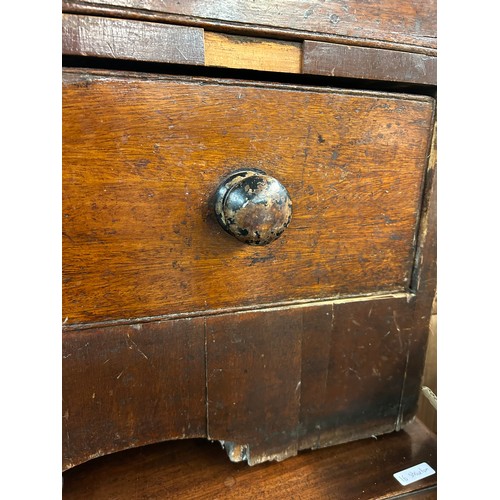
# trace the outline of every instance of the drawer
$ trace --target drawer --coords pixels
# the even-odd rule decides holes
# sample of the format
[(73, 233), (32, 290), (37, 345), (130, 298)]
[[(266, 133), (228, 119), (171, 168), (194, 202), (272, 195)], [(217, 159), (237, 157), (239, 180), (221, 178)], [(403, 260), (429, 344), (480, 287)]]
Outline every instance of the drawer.
[[(129, 319), (164, 319), (376, 294), (409, 292), (411, 283), (435, 100), (422, 96), (301, 86), (98, 71), (65, 70), (63, 80), (63, 316), (66, 326), (113, 322)], [(280, 238), (266, 246), (249, 246), (228, 235), (217, 222), (213, 208), (216, 189), (228, 174), (242, 168), (258, 168), (279, 180), (287, 189), (294, 205), (291, 222)]]
[[(398, 430), (416, 414), (427, 336), (427, 325), (435, 284), (434, 163), (430, 159), (435, 100), (426, 96), (273, 83), (99, 70), (65, 69), (63, 79), (63, 469), (118, 450), (171, 439), (204, 438), (221, 441), (232, 461), (246, 460), (250, 465), (295, 456), (299, 450), (317, 448)], [(288, 226), (276, 240), (264, 246), (247, 245), (226, 232), (217, 221), (214, 207), (219, 187), (230, 174), (241, 169), (259, 169), (285, 185), (294, 210)]]

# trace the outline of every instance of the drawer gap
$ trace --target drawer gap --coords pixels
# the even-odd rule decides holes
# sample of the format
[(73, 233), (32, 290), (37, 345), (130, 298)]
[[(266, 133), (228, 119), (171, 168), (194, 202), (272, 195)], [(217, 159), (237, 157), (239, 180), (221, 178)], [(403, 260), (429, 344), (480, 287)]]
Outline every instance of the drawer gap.
[(418, 95), (436, 97), (436, 88), (432, 86), (404, 83), (335, 77), (330, 77), (319, 75), (313, 75), (269, 72), (256, 70), (234, 69), (211, 67), (136, 61), (79, 56), (70, 56), (66, 55), (62, 57), (62, 68), (98, 69), (127, 72), (150, 73), (161, 75), (184, 76), (246, 80), (250, 82), (264, 82), (303, 85), (331, 88), (403, 93), (411, 95)]

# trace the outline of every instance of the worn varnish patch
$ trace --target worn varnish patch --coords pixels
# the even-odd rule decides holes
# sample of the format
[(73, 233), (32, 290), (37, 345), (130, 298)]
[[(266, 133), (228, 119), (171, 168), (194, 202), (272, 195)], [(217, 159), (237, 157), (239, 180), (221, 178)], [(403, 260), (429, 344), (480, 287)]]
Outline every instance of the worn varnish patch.
[(437, 83), (437, 58), (434, 56), (384, 49), (361, 47), (311, 41), (306, 40), (303, 45), (303, 57), (302, 72), (306, 74), (314, 74), (339, 77), (434, 85)]
[(225, 230), (237, 239), (249, 245), (266, 245), (276, 240), (288, 226), (292, 217), (292, 202), (286, 189), (278, 180), (267, 175), (261, 170), (247, 170), (243, 169), (234, 173), (221, 183), (217, 191), (215, 202), (215, 213), (218, 221)]
[[(65, 72), (63, 97), (63, 317), (71, 324), (204, 311), (272, 303), (381, 292), (407, 290), (413, 266), (416, 233), (427, 154), (428, 137), (434, 106), (432, 98), (368, 92), (357, 92), (279, 85), (256, 85), (233, 81), (151, 78), (145, 76), (81, 73), (76, 70)], [(213, 210), (213, 195), (221, 180), (242, 166), (263, 169), (285, 185), (295, 206), (292, 222), (280, 238), (266, 247), (248, 247), (225, 233), (217, 223)]]
[(199, 28), (171, 25), (138, 21), (66, 14), (62, 14), (62, 54), (67, 55), (76, 55), (128, 60), (183, 64), (198, 65), (204, 65), (204, 45), (203, 30)]

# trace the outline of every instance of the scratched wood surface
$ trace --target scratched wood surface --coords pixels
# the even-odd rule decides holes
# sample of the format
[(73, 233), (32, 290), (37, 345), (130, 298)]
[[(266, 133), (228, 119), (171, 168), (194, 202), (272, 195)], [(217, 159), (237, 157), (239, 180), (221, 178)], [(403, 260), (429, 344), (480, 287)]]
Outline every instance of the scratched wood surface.
[[(132, 450), (94, 460), (64, 473), (63, 500), (107, 500), (111, 498), (119, 500), (136, 500), (144, 498), (167, 499), (187, 499), (216, 498), (223, 499), (246, 498), (287, 499), (291, 498), (344, 500), (349, 499), (369, 500), (402, 498), (424, 500), (435, 499), (438, 472), (435, 435), (429, 432), (421, 422), (415, 421), (403, 431), (322, 450), (301, 453), (295, 457), (279, 463), (273, 462), (250, 467), (245, 464), (229, 462), (219, 444), (200, 440), (169, 442)], [(392, 474), (423, 462), (431, 466), (437, 473), (407, 486), (400, 485)]]
[[(334, 304), (330, 315), (334, 316), (333, 320), (326, 314), (320, 315), (311, 310), (307, 312), (315, 318), (308, 321), (325, 320), (318, 327), (307, 331), (302, 339), (302, 376), (300, 449), (318, 447), (391, 431), (400, 427), (404, 413), (408, 422), (410, 413), (416, 413), (416, 404), (400, 400), (407, 379), (420, 381), (423, 360), (409, 372), (407, 359), (411, 354), (408, 340), (412, 325), (414, 304), (406, 304), (406, 297), (383, 300), (359, 301)], [(329, 319), (332, 325), (327, 325)]]
[[(166, 78), (65, 70), (63, 94), (63, 314), (66, 324), (199, 312), (349, 295), (407, 290), (411, 277), (434, 103), (427, 97), (226, 81)], [(294, 205), (293, 219), (281, 238), (266, 247), (248, 247), (225, 233), (213, 216), (212, 197), (220, 181), (230, 172), (244, 166), (260, 168), (276, 178), (288, 189)]]
[[(389, 432), (402, 427), (415, 415), (417, 409), (418, 387), (413, 398), (405, 389), (409, 383), (420, 384), (424, 361), (414, 347), (426, 342), (426, 332), (420, 332), (412, 345), (409, 341), (414, 319), (415, 301), (404, 296), (399, 298), (329, 303), (275, 310), (239, 313), (207, 318), (207, 386), (208, 434), (210, 438), (229, 442), (224, 445), (233, 461), (246, 460), (252, 465), (273, 459), (281, 460), (295, 455), (299, 449), (317, 448)], [(417, 360), (409, 369), (408, 359), (415, 356)]]
[(121, 326), (75, 332), (66, 332), (63, 336), (62, 384), (63, 410), (62, 428), (63, 470), (94, 457), (131, 447), (172, 439), (206, 436), (205, 373), (205, 344), (202, 319), (186, 319), (143, 325)]
[(77, 55), (141, 61), (198, 65), (204, 65), (204, 47), (203, 30), (198, 28), (128, 20), (104, 18), (91, 16), (81, 16), (62, 14), (62, 55)]
[(296, 455), (299, 450), (323, 447), (385, 433), (401, 428), (415, 416), (425, 356), (420, 350), (427, 340), (427, 330), (413, 330), (418, 303), (415, 296), (401, 295), (382, 298), (351, 299), (206, 317), (71, 331), (63, 333), (63, 470), (93, 458), (127, 448), (169, 439), (204, 437), (221, 441), (232, 461), (246, 460), (251, 465), (275, 459), (281, 460)]
[(206, 31), (200, 28), (135, 20), (117, 19), (84, 15), (62, 14), (62, 51), (64, 55), (77, 56), (88, 56), (111, 59), (182, 64), (299, 74), (314, 74), (355, 79), (363, 79), (431, 85), (436, 85), (436, 57), (417, 53), (306, 40), (302, 43), (291, 41), (236, 35)]
[(62, 14), (62, 51), (64, 55), (77, 56), (88, 56), (111, 59), (196, 65), (275, 72), (315, 74), (355, 79), (364, 79), (432, 85), (436, 85), (436, 57), (417, 53), (306, 40), (302, 43), (291, 41), (236, 35), (206, 31), (200, 28), (135, 20), (117, 19), (84, 15)]
[[(301, 395), (301, 345), (304, 326), (302, 320), (303, 308), (295, 309), (291, 309), (238, 313), (207, 318), (207, 403), (208, 433), (210, 438), (224, 441), (226, 450), (233, 461), (246, 460), (252, 465), (275, 458), (283, 459), (297, 454)], [(313, 306), (317, 315), (323, 312)]]
[(145, 3), (138, 0), (93, 0), (87, 4), (77, 1), (66, 1), (63, 5), (66, 10), (103, 6), (108, 13), (113, 11), (108, 7), (116, 7), (122, 9), (120, 15), (127, 17), (138, 15), (148, 11), (157, 16), (164, 14), (164, 19), (189, 24), (198, 23), (204, 27), (213, 27), (223, 23), (226, 29), (240, 30), (253, 27), (253, 31), (264, 31), (270, 29), (302, 32), (302, 36), (316, 33), (334, 36), (345, 42), (368, 44), (372, 42), (384, 42), (388, 44), (405, 44), (408, 51), (417, 51), (420, 47), (436, 49), (436, 0), (423, 0), (416, 2), (409, 0), (377, 0), (368, 2), (364, 0), (343, 0), (332, 2), (301, 0), (279, 0), (270, 3), (266, 0), (258, 0), (250, 2), (242, 2), (238, 0), (226, 0), (222, 2), (214, 2), (210, 0), (191, 0), (180, 2), (173, 0), (152, 0)]
[(436, 85), (437, 75), (437, 58), (433, 56), (385, 49), (361, 47), (353, 47), (339, 44), (309, 41), (305, 40), (303, 46), (303, 55), (302, 72), (306, 74), (315, 74), (338, 77), (367, 79), (387, 81)]

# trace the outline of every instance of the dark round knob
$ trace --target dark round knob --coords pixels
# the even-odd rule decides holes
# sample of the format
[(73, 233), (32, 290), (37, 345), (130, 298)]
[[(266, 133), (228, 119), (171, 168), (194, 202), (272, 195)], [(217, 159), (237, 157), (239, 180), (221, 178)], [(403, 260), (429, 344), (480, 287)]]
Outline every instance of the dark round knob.
[(266, 245), (277, 239), (283, 232), (290, 222), (292, 214), (292, 202), (286, 189), (279, 181), (260, 170), (247, 168), (234, 172), (223, 181), (217, 190), (215, 202), (215, 211), (217, 219), (222, 227), (229, 233), (241, 241), (251, 245)]

